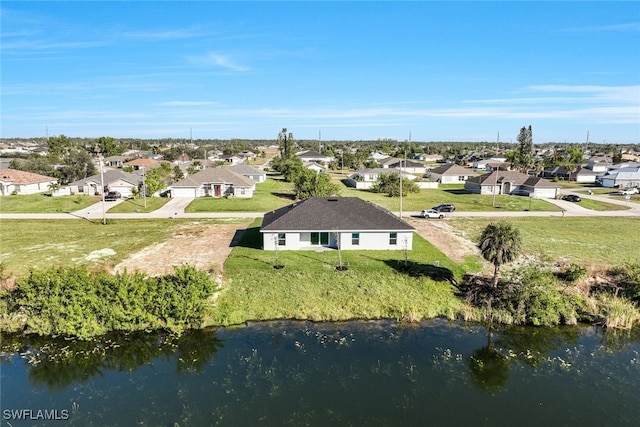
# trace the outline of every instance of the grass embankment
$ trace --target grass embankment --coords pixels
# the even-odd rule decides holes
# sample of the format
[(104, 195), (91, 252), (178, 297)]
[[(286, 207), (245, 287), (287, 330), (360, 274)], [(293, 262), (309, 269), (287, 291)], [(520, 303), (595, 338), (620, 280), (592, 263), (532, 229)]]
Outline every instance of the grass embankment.
[[(512, 223), (521, 230), (524, 253), (549, 262), (574, 262), (586, 267), (603, 268), (620, 266), (627, 262), (640, 262), (640, 217), (608, 217), (604, 218), (594, 217), (526, 217), (503, 219)], [(482, 231), (490, 222), (495, 222), (496, 218), (452, 218), (447, 221), (460, 233), (472, 241), (477, 241)]]
[(31, 195), (22, 195), (4, 196), (0, 197), (0, 213), (68, 213), (77, 211), (85, 208), (100, 201), (101, 197), (84, 195), (62, 196), (51, 197), (45, 194), (35, 194)]
[(144, 198), (138, 198), (132, 199), (127, 199), (108, 210), (108, 213), (146, 213), (155, 211), (165, 205), (170, 199), (162, 197), (148, 197), (145, 202)]
[(226, 286), (216, 303), (209, 320), (211, 324), (231, 325), (253, 320), (284, 319), (305, 319), (317, 321), (333, 321), (353, 319), (373, 319), (388, 318), (412, 321), (441, 316), (452, 318), (457, 317), (461, 310), (462, 302), (456, 297), (453, 282), (460, 280), (464, 270), (419, 236), (414, 236), (413, 250), (408, 252), (408, 268), (405, 272), (403, 251), (342, 251), (342, 263), (350, 268), (346, 271), (337, 271), (339, 251), (279, 251), (277, 263), (286, 266), (278, 271), (272, 267), (276, 262), (276, 252), (260, 250), (261, 238), (258, 219), (245, 233), (238, 247), (234, 249), (224, 266)]

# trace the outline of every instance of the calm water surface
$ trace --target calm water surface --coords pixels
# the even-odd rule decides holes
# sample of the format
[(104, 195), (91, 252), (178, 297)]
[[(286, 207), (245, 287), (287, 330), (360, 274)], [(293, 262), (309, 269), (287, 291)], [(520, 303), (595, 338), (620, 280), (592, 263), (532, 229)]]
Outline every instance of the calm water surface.
[[(2, 425), (191, 426), (307, 425), (384, 426), (420, 425), (441, 426), (597, 426), (640, 426), (640, 330), (612, 333), (593, 327), (535, 328), (487, 328), (481, 325), (436, 320), (413, 325), (399, 325), (389, 321), (332, 323), (284, 322), (255, 323), (243, 328), (197, 331), (175, 338), (161, 334), (137, 334), (104, 338), (97, 342), (72, 342), (10, 336), (2, 336), (1, 388)], [(67, 420), (43, 420), (47, 415), (38, 410)], [(17, 420), (17, 413), (30, 419)]]

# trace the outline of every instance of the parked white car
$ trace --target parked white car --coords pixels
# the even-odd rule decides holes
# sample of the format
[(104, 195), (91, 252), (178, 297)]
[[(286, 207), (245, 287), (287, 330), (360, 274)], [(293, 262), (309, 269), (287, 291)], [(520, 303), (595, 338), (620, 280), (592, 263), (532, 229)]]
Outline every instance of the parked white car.
[(639, 192), (638, 188), (629, 188), (622, 191), (621, 192), (622, 195), (631, 195), (638, 194)]
[(445, 217), (444, 213), (436, 211), (437, 210), (431, 209), (427, 209), (429, 210), (422, 210), (420, 214), (420, 217), (425, 218), (433, 218), (442, 219)]

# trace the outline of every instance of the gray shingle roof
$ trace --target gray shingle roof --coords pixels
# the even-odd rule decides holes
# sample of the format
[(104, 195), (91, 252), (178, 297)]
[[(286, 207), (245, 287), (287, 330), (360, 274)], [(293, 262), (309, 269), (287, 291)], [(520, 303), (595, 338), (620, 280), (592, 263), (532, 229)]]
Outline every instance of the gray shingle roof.
[(317, 197), (307, 199), (265, 214), (261, 231), (393, 231), (401, 231), (414, 230), (414, 228), (382, 207), (355, 197)]
[(266, 175), (266, 171), (258, 169), (247, 165), (241, 164), (237, 164), (239, 165), (230, 166), (229, 169), (238, 174), (245, 176)]
[[(122, 180), (131, 184), (136, 185), (142, 182), (142, 177), (138, 175), (132, 173), (124, 172), (120, 170), (106, 170), (103, 174), (104, 184), (106, 186), (115, 181)], [(73, 186), (81, 186), (85, 185), (90, 182), (100, 182), (101, 178), (100, 173), (86, 178), (73, 182), (68, 185)]]
[(206, 183), (217, 183), (232, 184), (237, 187), (253, 187), (256, 183), (249, 178), (236, 173), (226, 167), (216, 167), (214, 168), (207, 168), (179, 181), (175, 183), (172, 187), (198, 187)]

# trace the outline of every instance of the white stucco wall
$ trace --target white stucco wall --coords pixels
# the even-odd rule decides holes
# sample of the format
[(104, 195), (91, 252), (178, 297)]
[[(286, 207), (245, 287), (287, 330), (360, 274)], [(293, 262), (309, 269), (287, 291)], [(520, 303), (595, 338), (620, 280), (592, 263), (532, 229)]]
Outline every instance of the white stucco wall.
[[(413, 241), (413, 231), (405, 231), (401, 232), (397, 232), (397, 245), (389, 245), (390, 237), (390, 232), (360, 232), (359, 245), (352, 245), (352, 232), (340, 232), (339, 237), (342, 250), (401, 250), (405, 248), (405, 239), (407, 249), (411, 250)], [(286, 246), (278, 246), (278, 250), (312, 250), (322, 247), (319, 245), (311, 245), (310, 232), (291, 232), (285, 233), (286, 239)], [(274, 238), (279, 233), (274, 233), (264, 232), (263, 235), (263, 250), (275, 250), (275, 242)], [(335, 236), (331, 232), (329, 235), (329, 243), (331, 247), (336, 247)]]

